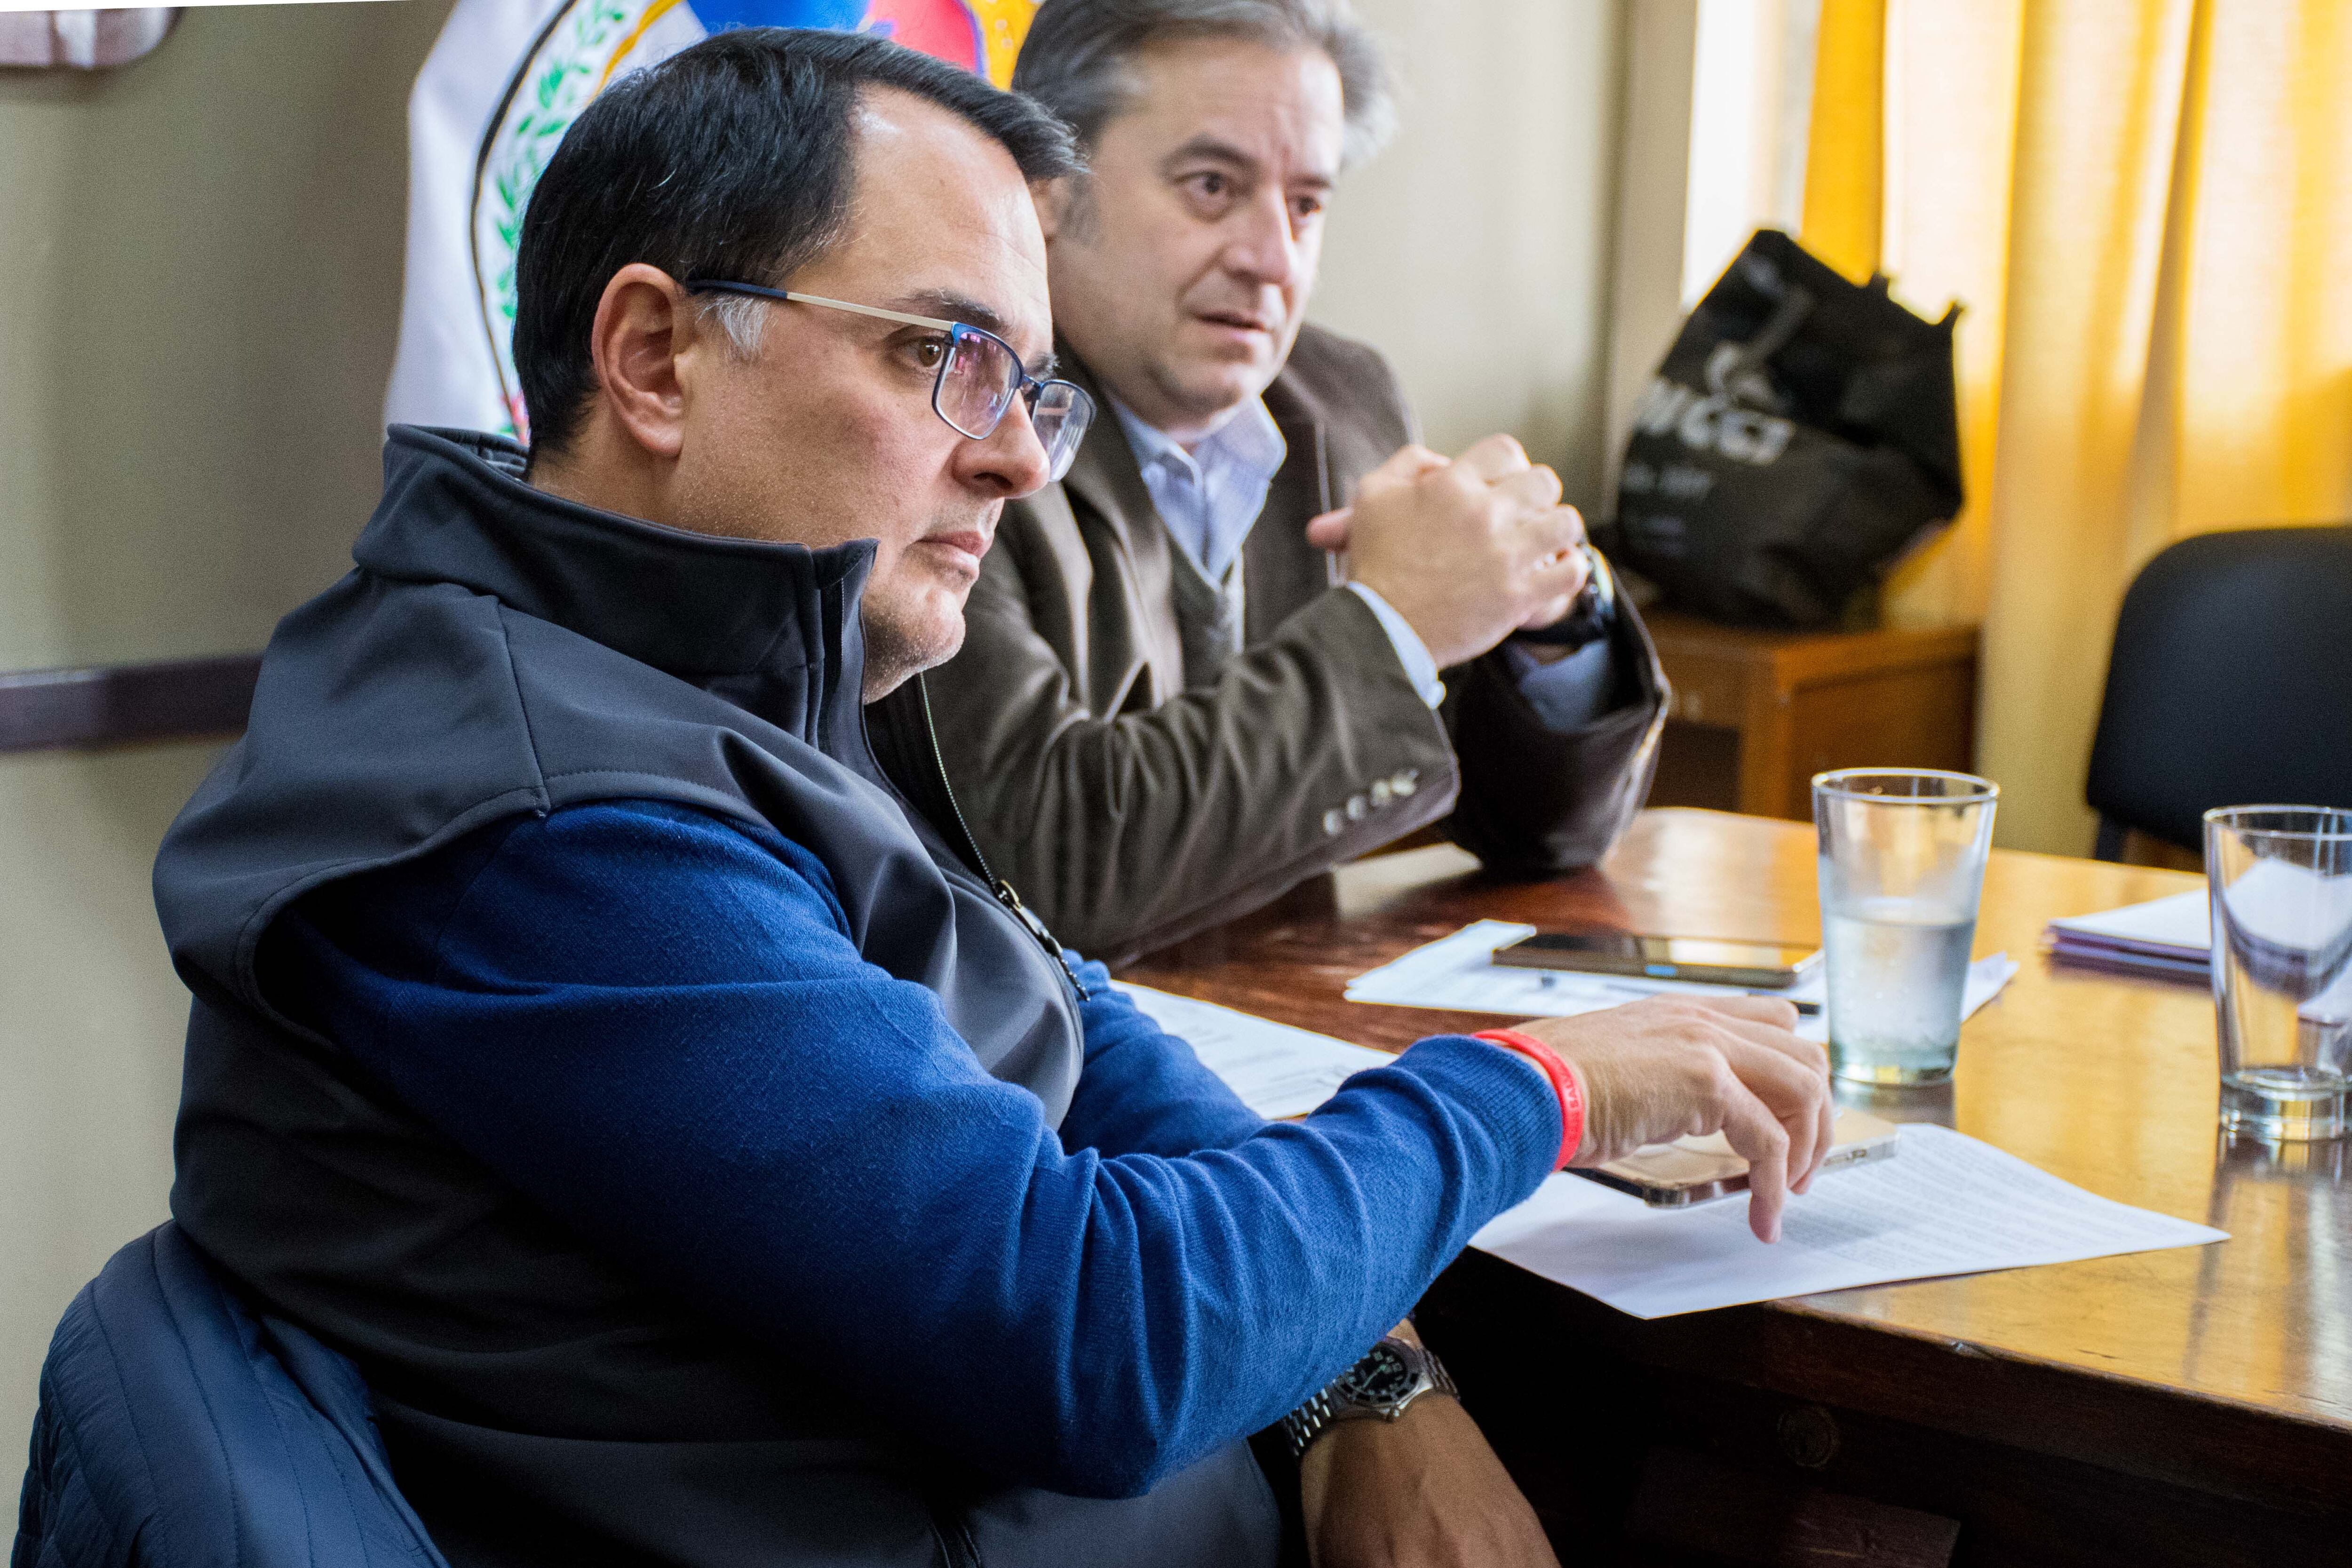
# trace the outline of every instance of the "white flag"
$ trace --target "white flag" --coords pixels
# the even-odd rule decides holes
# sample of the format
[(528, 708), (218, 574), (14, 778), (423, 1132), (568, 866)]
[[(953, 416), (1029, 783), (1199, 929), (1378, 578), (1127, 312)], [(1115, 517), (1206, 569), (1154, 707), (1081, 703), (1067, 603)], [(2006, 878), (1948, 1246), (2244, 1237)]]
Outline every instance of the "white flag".
[(1005, 83), (1037, 0), (458, 0), (414, 87), (410, 101), (410, 191), (401, 330), (385, 405), (386, 421), (479, 429), (528, 437), (528, 422), (510, 355), (516, 247), (529, 195), (566, 128), (594, 96), (617, 77), (656, 63), (713, 32), (738, 26), (824, 26), (879, 32)]

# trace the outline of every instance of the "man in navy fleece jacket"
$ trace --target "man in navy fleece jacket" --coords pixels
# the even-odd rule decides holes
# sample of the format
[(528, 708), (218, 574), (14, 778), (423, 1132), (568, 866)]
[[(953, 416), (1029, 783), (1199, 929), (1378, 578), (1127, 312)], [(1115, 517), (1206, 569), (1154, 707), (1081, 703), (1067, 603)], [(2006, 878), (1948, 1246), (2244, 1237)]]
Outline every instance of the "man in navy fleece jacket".
[[(1070, 172), (1066, 136), (1034, 107), (877, 37), (752, 31), (725, 33), (608, 90), (570, 130), (535, 193), (522, 237), (515, 354), (535, 424), (530, 453), (492, 437), (396, 427), (353, 573), (280, 625), (247, 733), (176, 823), (156, 866), (158, 909), (194, 1005), (173, 1205), (186, 1231), (244, 1290), (356, 1358), (401, 1482), (453, 1563), (1270, 1563), (1284, 1551), (1275, 1499), (1243, 1438), (1291, 1415), (1307, 1544), (1318, 1563), (1549, 1563), (1534, 1518), (1411, 1342), (1374, 1347), (1479, 1226), (1560, 1164), (1719, 1127), (1757, 1162), (1755, 1226), (1773, 1235), (1781, 1192), (1810, 1178), (1828, 1126), (1824, 1066), (1780, 1004), (1646, 1004), (1487, 1040), (1428, 1039), (1297, 1124), (1269, 1126), (1024, 914), (962, 833), (935, 756), (872, 756), (860, 708), (948, 655), (1002, 503), (1046, 484), (1091, 411), (1056, 382), (1032, 182)], [(1445, 471), (1360, 502), (1483, 520), (1496, 588), (1541, 605), (1559, 523), (1505, 481)]]

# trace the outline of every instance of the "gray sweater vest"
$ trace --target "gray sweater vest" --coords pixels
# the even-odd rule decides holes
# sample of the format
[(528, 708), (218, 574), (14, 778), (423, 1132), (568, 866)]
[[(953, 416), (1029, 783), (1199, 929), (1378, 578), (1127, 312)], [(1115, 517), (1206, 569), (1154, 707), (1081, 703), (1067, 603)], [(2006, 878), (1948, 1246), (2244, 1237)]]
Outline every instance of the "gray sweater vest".
[[(930, 990), (986, 1069), (1033, 1092), (1058, 1122), (1083, 1059), (1076, 1003), (1055, 958), (1000, 899), (973, 856), (908, 808), (869, 750), (862, 714), (858, 596), (873, 558), (870, 542), (825, 550), (686, 534), (559, 500), (520, 482), (520, 450), (489, 437), (394, 427), (383, 500), (354, 549), (357, 570), (281, 622), (266, 655), (249, 727), (174, 823), (156, 863), (155, 898), (175, 964), (194, 992), (172, 1207), (191, 1237), (257, 1300), (354, 1356), (369, 1380), (399, 1475), (451, 1562), (846, 1564), (1269, 1562), (1276, 1526), (1266, 1486), (1239, 1443), (1133, 1500), (1083, 1500), (1001, 1482), (880, 1423), (787, 1346), (751, 1342), (613, 1263), (473, 1161), (324, 1041), (276, 1010), (256, 969), (271, 921), (310, 889), (434, 850), (502, 818), (615, 797), (662, 799), (768, 826), (822, 858), (865, 958)], [(933, 769), (909, 787), (940, 815), (935, 759), (893, 759), (893, 771)]]

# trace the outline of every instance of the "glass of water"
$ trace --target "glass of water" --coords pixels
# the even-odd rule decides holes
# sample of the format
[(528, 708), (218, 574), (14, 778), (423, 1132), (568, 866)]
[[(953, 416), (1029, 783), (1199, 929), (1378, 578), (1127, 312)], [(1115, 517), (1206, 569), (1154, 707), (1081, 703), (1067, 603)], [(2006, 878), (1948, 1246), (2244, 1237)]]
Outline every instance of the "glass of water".
[(1997, 785), (1975, 775), (1948, 772), (1853, 769), (1818, 774), (1812, 780), (1832, 1071), (1843, 1080), (1880, 1085), (1932, 1084), (1948, 1080), (1953, 1072), (1979, 902), (1998, 795)]
[(2212, 983), (2217, 1006), (2222, 1126), (2266, 1139), (2291, 1141), (2334, 1139), (2347, 1132), (2347, 1090), (2352, 1090), (2352, 812), (2320, 807), (2265, 805), (2221, 808), (2205, 814), (2206, 860), (2212, 912)]

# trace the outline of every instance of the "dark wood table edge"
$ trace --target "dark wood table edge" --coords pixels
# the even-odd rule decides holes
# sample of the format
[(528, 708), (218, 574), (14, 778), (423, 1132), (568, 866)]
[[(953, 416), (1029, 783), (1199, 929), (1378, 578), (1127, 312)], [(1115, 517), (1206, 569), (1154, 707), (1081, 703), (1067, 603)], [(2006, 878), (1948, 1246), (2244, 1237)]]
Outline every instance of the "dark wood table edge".
[(2061, 1362), (2021, 1355), (1843, 1313), (1819, 1298), (1800, 1298), (1654, 1320), (1638, 1320), (1497, 1257), (1471, 1249), (1456, 1262), (1445, 1292), (1458, 1312), (1465, 1289), (1489, 1296), (1507, 1318), (1538, 1311), (1580, 1345), (1597, 1345), (1633, 1363), (1930, 1428), (2226, 1498), (2315, 1515), (2341, 1510), (2352, 1490), (2352, 1424), (2337, 1424)]

